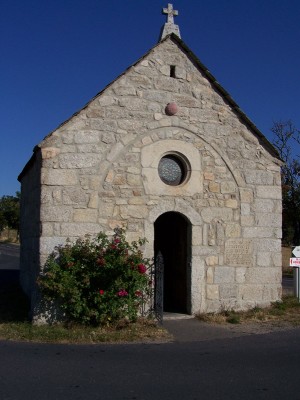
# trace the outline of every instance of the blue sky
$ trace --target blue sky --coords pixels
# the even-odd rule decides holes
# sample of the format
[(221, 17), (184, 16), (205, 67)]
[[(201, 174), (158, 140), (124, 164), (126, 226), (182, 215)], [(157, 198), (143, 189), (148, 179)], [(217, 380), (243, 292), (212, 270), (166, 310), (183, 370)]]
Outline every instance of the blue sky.
[[(0, 161), (0, 195), (14, 195), (19, 188), (17, 177), (32, 154), (33, 149), (45, 136), (87, 103), (97, 93), (149, 50), (157, 43), (161, 27), (167, 18), (161, 14), (161, 9), (167, 6), (168, 1), (158, 0), (2, 0), (0, 20), (0, 114), (1, 122)], [(300, 83), (299, 75), (300, 69), (300, 0), (254, 0), (250, 1), (234, 0), (177, 0), (172, 2), (180, 14), (175, 20), (180, 28), (182, 39), (231, 95), (240, 107), (268, 139), (272, 140), (270, 129), (274, 121), (291, 119), (300, 130), (300, 109), (299, 105)], [(300, 146), (295, 146), (295, 154), (300, 154)]]

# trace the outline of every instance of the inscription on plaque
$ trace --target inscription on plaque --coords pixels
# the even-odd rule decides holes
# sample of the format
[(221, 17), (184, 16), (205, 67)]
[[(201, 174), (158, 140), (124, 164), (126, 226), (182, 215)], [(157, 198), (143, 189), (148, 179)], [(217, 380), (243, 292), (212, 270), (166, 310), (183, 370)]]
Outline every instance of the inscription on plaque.
[(251, 241), (247, 240), (239, 239), (241, 240), (230, 240), (226, 242), (225, 247), (225, 262), (227, 265), (238, 266), (252, 266), (252, 248)]

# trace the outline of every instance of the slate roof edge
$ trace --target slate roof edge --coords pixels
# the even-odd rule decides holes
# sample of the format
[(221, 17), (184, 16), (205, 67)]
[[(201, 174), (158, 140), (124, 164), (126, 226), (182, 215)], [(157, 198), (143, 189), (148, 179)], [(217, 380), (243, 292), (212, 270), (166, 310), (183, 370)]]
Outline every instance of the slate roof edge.
[(179, 37), (172, 33), (167, 37), (170, 37), (179, 44), (189, 57), (193, 60), (196, 65), (203, 73), (211, 83), (228, 103), (231, 107), (237, 114), (240, 118), (258, 137), (265, 146), (272, 156), (282, 161), (279, 154), (275, 148), (255, 125), (240, 108), (230, 95), (217, 80), (209, 70), (190, 49)]
[(21, 181), (23, 176), (33, 163), (35, 158), (35, 154), (38, 149), (40, 149), (40, 144), (57, 130), (67, 123), (84, 109), (114, 83), (124, 75), (133, 67), (145, 58), (157, 47), (163, 42), (170, 38), (176, 42), (185, 52), (187, 55), (204, 74), (210, 82), (228, 103), (240, 118), (258, 137), (267, 149), (271, 155), (281, 161), (280, 157), (277, 151), (271, 143), (266, 138), (262, 133), (240, 108), (230, 95), (220, 84), (208, 69), (180, 38), (176, 34), (172, 33), (168, 35), (149, 50), (135, 62), (127, 68), (119, 75), (94, 96), (81, 108), (73, 114), (47, 135), (44, 138), (39, 144), (34, 147), (33, 154), (22, 170), (18, 177), (18, 181)]

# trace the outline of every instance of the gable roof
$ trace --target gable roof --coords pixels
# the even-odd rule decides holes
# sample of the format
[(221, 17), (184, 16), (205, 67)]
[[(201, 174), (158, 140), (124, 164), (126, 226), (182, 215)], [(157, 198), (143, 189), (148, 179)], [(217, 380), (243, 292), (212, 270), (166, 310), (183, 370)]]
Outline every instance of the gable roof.
[[(72, 116), (63, 122), (43, 139), (44, 140), (51, 136), (55, 131), (70, 121), (74, 117), (77, 115), (99, 96), (116, 81), (127, 73), (127, 71), (138, 64), (150, 54), (152, 50), (159, 46), (164, 42), (169, 39), (176, 43), (179, 47), (203, 74), (211, 84), (214, 89), (221, 95), (225, 102), (229, 104), (231, 108), (245, 125), (251, 130), (258, 139), (261, 145), (274, 157), (281, 161), (279, 154), (275, 148), (255, 125), (240, 108), (230, 95), (220, 84), (207, 68), (189, 48), (176, 34), (172, 33), (168, 35), (154, 46), (145, 54), (107, 85), (79, 110), (75, 112)], [(39, 145), (36, 145), (33, 150), (34, 153), (23, 169), (18, 178), (19, 182), (23, 176), (30, 167), (34, 161), (36, 153), (39, 149)]]
[(262, 133), (240, 108), (230, 95), (221, 85), (211, 73), (208, 69), (188, 47), (181, 39), (174, 34), (172, 34), (168, 36), (178, 44), (191, 60), (204, 75), (216, 90), (224, 99), (228, 103), (238, 116), (257, 137), (264, 146), (270, 153), (271, 155), (280, 160), (279, 154), (275, 148), (266, 138)]

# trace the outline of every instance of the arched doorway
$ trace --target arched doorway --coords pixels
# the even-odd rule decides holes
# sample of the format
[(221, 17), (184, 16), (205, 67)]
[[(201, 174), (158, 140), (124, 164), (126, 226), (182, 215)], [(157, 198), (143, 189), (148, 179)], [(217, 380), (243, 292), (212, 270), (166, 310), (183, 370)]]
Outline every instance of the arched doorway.
[(190, 253), (190, 224), (185, 217), (178, 213), (174, 212), (166, 212), (157, 219), (154, 224), (154, 230), (155, 238), (154, 243), (155, 257), (159, 251), (162, 253), (164, 263), (163, 284), (163, 310), (168, 312), (189, 313), (191, 308), (190, 305)]

